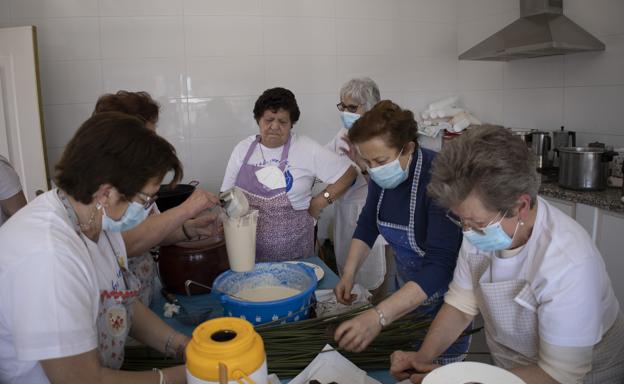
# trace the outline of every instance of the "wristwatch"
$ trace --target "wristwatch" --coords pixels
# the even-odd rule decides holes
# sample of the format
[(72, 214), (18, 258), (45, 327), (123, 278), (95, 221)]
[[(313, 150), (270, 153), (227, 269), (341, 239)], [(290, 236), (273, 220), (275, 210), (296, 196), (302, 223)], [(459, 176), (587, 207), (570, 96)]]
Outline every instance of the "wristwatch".
[(379, 317), (379, 322), (382, 328), (386, 326), (387, 325), (387, 321), (385, 316), (381, 310), (377, 307), (373, 307), (373, 308), (378, 315)]
[(323, 196), (327, 201), (330, 205), (334, 202), (329, 192), (330, 191), (324, 190), (322, 194)]

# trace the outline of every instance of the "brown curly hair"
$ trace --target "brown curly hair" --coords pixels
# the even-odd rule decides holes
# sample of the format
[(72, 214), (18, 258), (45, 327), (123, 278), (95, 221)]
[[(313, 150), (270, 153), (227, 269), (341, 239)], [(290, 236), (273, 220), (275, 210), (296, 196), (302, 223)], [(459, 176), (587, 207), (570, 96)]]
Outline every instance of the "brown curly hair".
[(361, 143), (376, 137), (381, 137), (390, 147), (400, 150), (409, 142), (413, 142), (417, 145), (417, 130), (418, 126), (411, 111), (402, 108), (390, 100), (383, 100), (378, 103), (369, 111), (356, 120), (348, 134), (349, 140), (353, 143)]
[(104, 112), (121, 112), (142, 118), (146, 122), (157, 123), (159, 115), (160, 107), (158, 103), (146, 92), (142, 91), (138, 92), (133, 92), (121, 90), (113, 94), (111, 93), (102, 95), (97, 100), (93, 114)]

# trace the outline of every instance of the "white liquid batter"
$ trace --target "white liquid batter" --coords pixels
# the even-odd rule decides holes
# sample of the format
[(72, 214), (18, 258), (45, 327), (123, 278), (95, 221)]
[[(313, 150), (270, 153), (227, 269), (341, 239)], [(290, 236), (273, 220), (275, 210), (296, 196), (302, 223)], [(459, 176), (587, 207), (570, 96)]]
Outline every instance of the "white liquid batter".
[(293, 288), (282, 286), (265, 286), (261, 287), (245, 289), (236, 293), (236, 297), (239, 297), (248, 301), (257, 302), (269, 301), (278, 300), (293, 296), (300, 293), (301, 291)]

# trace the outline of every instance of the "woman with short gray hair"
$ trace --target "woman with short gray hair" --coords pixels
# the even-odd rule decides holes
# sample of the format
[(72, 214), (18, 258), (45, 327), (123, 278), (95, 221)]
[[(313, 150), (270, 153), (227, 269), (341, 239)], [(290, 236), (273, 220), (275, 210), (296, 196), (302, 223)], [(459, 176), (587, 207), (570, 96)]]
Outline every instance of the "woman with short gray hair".
[[(366, 169), (364, 162), (353, 149), (346, 137), (353, 123), (362, 115), (380, 101), (380, 94), (377, 84), (371, 79), (367, 77), (349, 79), (340, 89), (340, 101), (337, 105), (343, 125), (332, 140), (325, 147), (342, 156), (348, 156), (360, 170), (354, 183), (342, 197), (335, 202), (335, 217), (333, 229), (333, 242), (338, 272), (342, 276), (351, 242), (357, 223), (357, 219), (365, 203), (368, 189), (367, 177), (360, 171)], [(355, 278), (356, 282), (368, 289), (373, 290), (380, 287), (384, 280), (386, 270), (385, 249), (386, 242), (379, 236)]]
[(528, 383), (622, 383), (624, 379), (624, 318), (614, 293), (601, 255), (586, 231), (575, 221), (537, 195), (540, 182), (534, 158), (523, 141), (503, 127), (486, 126), (472, 129), (447, 144), (434, 161), (428, 192), (443, 207), (447, 209), (449, 218), (463, 230), (464, 238), (452, 281), (441, 308), (418, 352), (394, 352), (391, 358), (393, 375), (401, 380), (410, 377), (412, 382), (419, 382), (430, 371), (437, 367), (431, 362), (442, 351), (446, 349), (479, 313), (483, 316), (486, 339), (495, 364), (512, 372)]

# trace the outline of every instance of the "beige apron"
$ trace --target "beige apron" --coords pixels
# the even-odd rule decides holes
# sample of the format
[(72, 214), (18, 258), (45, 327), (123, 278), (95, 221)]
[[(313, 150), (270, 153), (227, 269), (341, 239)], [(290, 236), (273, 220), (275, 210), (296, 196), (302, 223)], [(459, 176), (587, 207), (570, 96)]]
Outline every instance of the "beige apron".
[[(470, 254), (468, 257), (477, 303), (484, 320), (486, 340), (493, 359), (496, 365), (508, 369), (520, 366), (536, 364), (538, 359), (539, 337), (537, 310), (539, 305), (528, 282), (521, 280), (514, 280), (492, 283), (489, 272), (490, 260), (488, 256), (483, 254)], [(611, 327), (603, 336), (601, 341), (593, 348), (592, 370), (585, 376), (583, 384), (619, 384), (624, 383), (624, 318), (621, 312)]]

